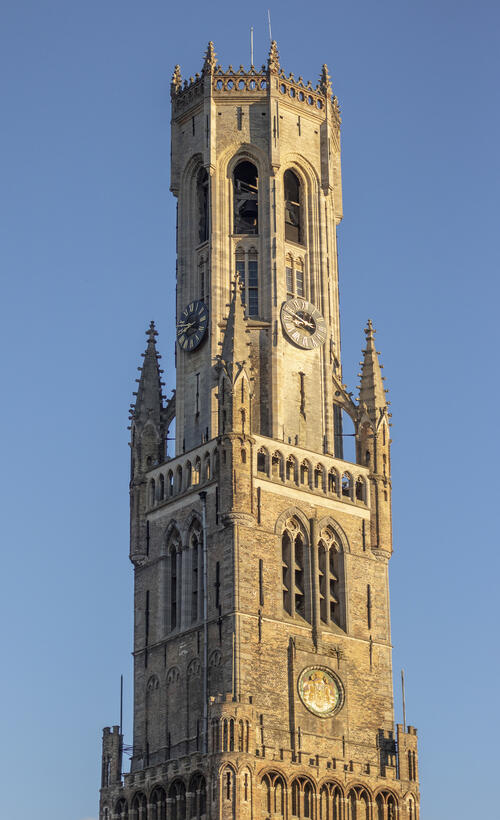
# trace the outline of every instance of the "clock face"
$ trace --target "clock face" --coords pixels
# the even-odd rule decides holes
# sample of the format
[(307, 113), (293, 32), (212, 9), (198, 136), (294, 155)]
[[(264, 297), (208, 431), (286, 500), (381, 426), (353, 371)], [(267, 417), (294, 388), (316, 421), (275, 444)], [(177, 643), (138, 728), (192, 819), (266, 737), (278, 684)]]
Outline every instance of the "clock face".
[(204, 337), (207, 330), (208, 322), (208, 309), (204, 302), (197, 300), (187, 305), (183, 310), (177, 324), (177, 340), (180, 347), (188, 352), (193, 350), (199, 346)]
[(311, 303), (299, 297), (288, 300), (283, 305), (281, 311), (281, 319), (284, 332), (290, 341), (305, 349), (313, 349), (322, 346), (326, 340), (327, 332), (326, 323), (319, 310)]

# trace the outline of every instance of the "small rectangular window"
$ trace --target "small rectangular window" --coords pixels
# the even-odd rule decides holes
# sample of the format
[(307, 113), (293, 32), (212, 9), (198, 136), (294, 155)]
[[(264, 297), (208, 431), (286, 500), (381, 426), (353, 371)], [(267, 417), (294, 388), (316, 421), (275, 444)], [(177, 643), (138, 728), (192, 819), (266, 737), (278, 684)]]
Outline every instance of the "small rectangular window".
[(292, 267), (286, 266), (286, 281), (287, 293), (289, 297), (292, 297), (294, 292), (293, 283), (293, 271)]

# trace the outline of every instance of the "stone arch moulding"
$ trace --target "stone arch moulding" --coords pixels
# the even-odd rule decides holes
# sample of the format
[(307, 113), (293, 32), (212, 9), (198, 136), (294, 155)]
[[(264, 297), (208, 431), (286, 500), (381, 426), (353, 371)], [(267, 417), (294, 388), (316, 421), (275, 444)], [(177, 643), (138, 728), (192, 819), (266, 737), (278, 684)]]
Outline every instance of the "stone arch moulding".
[(165, 677), (167, 686), (175, 683), (180, 680), (181, 676), (179, 667), (174, 665), (168, 669)]
[(345, 533), (341, 526), (330, 516), (325, 516), (318, 520), (318, 532), (320, 533), (324, 528), (329, 527), (332, 529), (337, 536), (341, 544), (343, 552), (348, 553), (350, 552), (350, 547), (349, 542)]
[(182, 530), (182, 537), (183, 543), (187, 544), (189, 536), (192, 530), (197, 530), (201, 533), (202, 529), (200, 513), (193, 509), (192, 509), (185, 521)]
[(194, 180), (200, 168), (203, 167), (203, 158), (201, 153), (195, 153), (188, 158), (184, 165), (181, 175), (181, 189), (187, 183)]
[(320, 179), (316, 170), (309, 160), (301, 154), (296, 152), (288, 152), (281, 155), (280, 162), (280, 174), (281, 184), (283, 184), (283, 178), (286, 170), (291, 170), (298, 176), (301, 183), (308, 192), (311, 193), (313, 185), (320, 186)]
[(309, 538), (309, 520), (305, 514), (297, 507), (288, 507), (285, 511), (284, 510), (278, 518), (275, 525), (275, 535), (281, 535), (285, 527), (285, 524), (288, 519), (293, 517), (297, 518), (303, 527), (307, 538)]
[(162, 544), (162, 555), (167, 555), (167, 546), (172, 536), (177, 535), (179, 539), (179, 543), (181, 541), (180, 530), (178, 523), (175, 518), (171, 520), (165, 529)]
[(231, 180), (235, 169), (239, 162), (244, 161), (248, 161), (254, 164), (257, 168), (259, 178), (263, 178), (265, 175), (270, 173), (269, 161), (267, 156), (258, 146), (248, 143), (244, 143), (235, 149), (234, 145), (229, 147), (219, 157), (219, 166), (222, 171), (225, 178)]
[(320, 780), (317, 785), (318, 793), (319, 794), (321, 790), (324, 786), (334, 786), (339, 789), (341, 793), (343, 798), (345, 798), (345, 790), (342, 784), (336, 778), (327, 775)]

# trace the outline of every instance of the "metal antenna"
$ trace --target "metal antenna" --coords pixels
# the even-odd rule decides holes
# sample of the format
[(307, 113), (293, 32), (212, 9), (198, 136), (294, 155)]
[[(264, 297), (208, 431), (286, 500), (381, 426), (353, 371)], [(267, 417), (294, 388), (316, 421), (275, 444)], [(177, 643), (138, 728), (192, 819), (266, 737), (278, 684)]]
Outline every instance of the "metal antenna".
[(401, 674), (402, 696), (403, 718), (403, 725), (404, 731), (406, 734), (406, 716), (405, 693), (405, 684), (404, 671), (405, 670), (401, 669)]
[(272, 41), (272, 37), (271, 22), (271, 18), (270, 11), (268, 8), (268, 20), (269, 36), (271, 43)]
[(120, 677), (120, 724), (119, 733), (122, 734), (123, 716), (123, 673)]
[(250, 44), (251, 58), (251, 63), (250, 61), (251, 68), (254, 64), (254, 53), (253, 34), (254, 30), (252, 26), (250, 29)]

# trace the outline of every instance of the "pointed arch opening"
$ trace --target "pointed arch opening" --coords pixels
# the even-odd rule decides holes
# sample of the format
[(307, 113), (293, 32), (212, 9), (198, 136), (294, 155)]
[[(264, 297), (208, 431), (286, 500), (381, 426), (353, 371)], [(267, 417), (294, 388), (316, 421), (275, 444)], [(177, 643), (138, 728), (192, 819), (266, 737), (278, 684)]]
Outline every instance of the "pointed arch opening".
[(236, 165), (233, 174), (234, 227), (234, 234), (258, 234), (258, 174), (256, 166), (251, 162), (244, 160)]
[(284, 218), (285, 240), (301, 244), (302, 242), (302, 235), (301, 190), (301, 184), (299, 178), (292, 170), (289, 169), (284, 172)]

